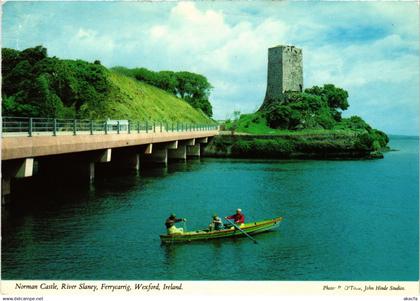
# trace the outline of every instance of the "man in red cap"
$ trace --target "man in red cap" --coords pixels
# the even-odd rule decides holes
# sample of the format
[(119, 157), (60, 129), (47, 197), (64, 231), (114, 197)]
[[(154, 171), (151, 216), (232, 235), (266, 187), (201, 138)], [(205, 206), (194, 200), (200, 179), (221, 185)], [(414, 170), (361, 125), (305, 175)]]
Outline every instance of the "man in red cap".
[(226, 217), (226, 219), (233, 219), (235, 224), (242, 226), (243, 225), (245, 221), (245, 217), (240, 208), (239, 207), (236, 211), (236, 214), (229, 216)]

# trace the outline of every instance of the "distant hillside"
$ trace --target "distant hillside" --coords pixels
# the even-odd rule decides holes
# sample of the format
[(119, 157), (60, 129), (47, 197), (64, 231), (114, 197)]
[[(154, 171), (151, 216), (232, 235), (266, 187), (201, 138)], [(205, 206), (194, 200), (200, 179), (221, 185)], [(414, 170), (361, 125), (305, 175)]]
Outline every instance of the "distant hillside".
[(68, 118), (121, 119), (160, 121), (161, 120), (180, 122), (206, 123), (214, 122), (200, 110), (195, 109), (184, 100), (172, 94), (123, 74), (106, 68), (97, 61), (90, 63), (80, 60), (62, 60), (55, 57), (48, 57), (46, 49), (40, 46), (20, 51), (6, 48), (2, 48), (2, 116), (19, 116)]

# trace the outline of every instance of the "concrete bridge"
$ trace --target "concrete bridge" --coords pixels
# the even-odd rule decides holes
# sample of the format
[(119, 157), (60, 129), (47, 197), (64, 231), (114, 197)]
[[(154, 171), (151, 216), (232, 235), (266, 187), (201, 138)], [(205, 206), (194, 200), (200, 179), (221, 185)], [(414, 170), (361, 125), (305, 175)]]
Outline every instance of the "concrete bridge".
[(60, 120), (50, 119), (46, 122), (30, 118), (24, 119), (19, 119), (19, 124), (9, 118), (3, 118), (2, 137), (2, 203), (11, 192), (13, 179), (30, 177), (36, 174), (48, 175), (52, 177), (59, 177), (64, 174), (78, 180), (93, 182), (96, 167), (107, 167), (120, 170), (139, 170), (141, 166), (151, 164), (160, 164), (167, 165), (170, 160), (184, 161), (189, 157), (200, 157), (203, 146), (213, 137), (219, 133), (216, 125), (206, 125), (155, 123), (132, 123), (125, 121), (84, 122), (78, 121), (64, 122)]

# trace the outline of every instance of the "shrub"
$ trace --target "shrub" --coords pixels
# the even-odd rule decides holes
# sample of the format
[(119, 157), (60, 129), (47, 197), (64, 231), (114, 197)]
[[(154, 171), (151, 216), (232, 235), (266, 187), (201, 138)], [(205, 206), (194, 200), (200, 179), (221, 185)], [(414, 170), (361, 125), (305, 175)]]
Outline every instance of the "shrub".
[(256, 139), (252, 141), (246, 141), (240, 140), (235, 142), (232, 146), (231, 150), (233, 155), (241, 156), (246, 157), (284, 157), (288, 155), (292, 152), (294, 148), (292, 143), (286, 140), (282, 139)]
[(335, 123), (335, 121), (332, 115), (327, 111), (324, 111), (315, 116), (316, 123), (317, 122), (322, 128), (327, 129), (331, 129), (334, 127)]
[(215, 149), (217, 151), (226, 152), (228, 147), (229, 143), (227, 142), (221, 137), (216, 136), (211, 143)]
[(270, 108), (266, 115), (267, 120), (268, 124), (271, 128), (284, 129), (288, 129), (289, 127), (289, 120), (291, 113), (291, 109), (287, 106), (279, 104), (275, 104)]
[(379, 142), (380, 141), (375, 140), (374, 142), (373, 140), (373, 144), (372, 146), (373, 150), (378, 151), (376, 150), (380, 150), (381, 146)]
[(380, 146), (381, 147), (385, 147), (389, 142), (389, 137), (383, 132), (379, 130), (374, 129), (371, 131), (371, 135), (373, 139), (376, 143), (377, 141)]
[(373, 149), (373, 140), (371, 136), (370, 136), (368, 132), (364, 132), (364, 133), (358, 135), (356, 139), (355, 146), (356, 149), (366, 150), (368, 151)]
[(246, 156), (250, 154), (252, 149), (251, 144), (250, 142), (241, 140), (237, 140), (232, 146), (231, 150), (232, 154), (240, 156)]

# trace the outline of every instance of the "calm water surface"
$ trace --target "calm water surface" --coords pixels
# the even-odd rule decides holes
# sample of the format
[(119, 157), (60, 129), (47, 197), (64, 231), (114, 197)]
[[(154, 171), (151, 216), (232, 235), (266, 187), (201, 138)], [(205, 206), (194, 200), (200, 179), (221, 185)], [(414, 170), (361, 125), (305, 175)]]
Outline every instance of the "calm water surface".
[[(21, 196), (24, 205), (11, 204), (2, 210), (2, 279), (166, 279), (193, 280), (418, 280), (419, 250), (418, 140), (394, 137), (389, 145), (399, 151), (385, 153), (384, 160), (358, 161), (292, 161), (204, 159), (189, 161), (185, 164), (170, 164), (168, 168), (155, 168), (142, 171), (140, 175), (110, 176), (98, 180), (93, 186), (74, 189), (67, 186), (51, 187), (48, 191), (36, 192)], [(160, 245), (159, 235), (165, 232), (164, 221), (170, 212), (188, 218), (187, 229), (206, 227), (215, 211), (222, 216), (233, 214), (237, 207), (242, 208), (248, 221), (283, 216), (284, 220), (278, 230), (257, 235), (258, 245), (246, 238), (165, 246)]]

